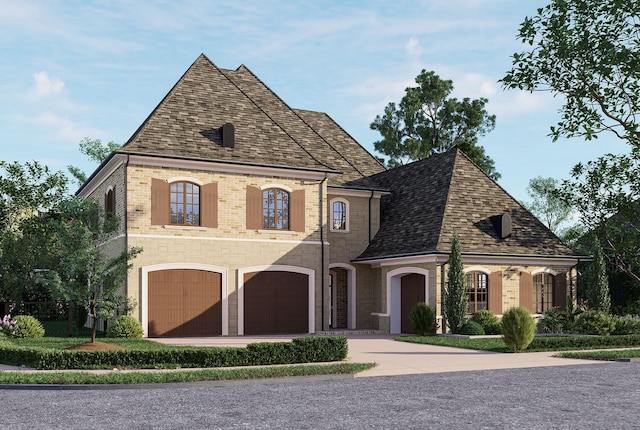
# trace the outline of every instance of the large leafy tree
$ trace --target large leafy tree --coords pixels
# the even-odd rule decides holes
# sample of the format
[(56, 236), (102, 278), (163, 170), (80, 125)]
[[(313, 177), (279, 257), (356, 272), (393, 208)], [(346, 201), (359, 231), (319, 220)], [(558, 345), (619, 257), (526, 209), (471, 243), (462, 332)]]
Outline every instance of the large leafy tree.
[(46, 271), (42, 272), (39, 279), (52, 290), (53, 296), (58, 299), (82, 305), (87, 309), (92, 318), (92, 336), (91, 341), (95, 343), (98, 318), (112, 318), (119, 309), (128, 310), (129, 304), (127, 298), (121, 291), (128, 272), (132, 266), (130, 262), (141, 250), (141, 248), (111, 249), (106, 245), (118, 231), (119, 218), (105, 214), (101, 203), (93, 199), (83, 199), (74, 197), (62, 201), (57, 207), (57, 211), (48, 219), (56, 235), (53, 251), (56, 257), (56, 263)]
[(459, 239), (458, 235), (454, 232), (450, 255), (446, 286), (443, 292), (443, 314), (447, 324), (453, 333), (458, 333), (466, 321), (466, 317), (468, 310), (468, 299), (462, 259)]
[(560, 112), (561, 120), (549, 130), (554, 141), (561, 137), (580, 137), (590, 141), (605, 132), (615, 136), (630, 144), (630, 153), (619, 155), (608, 154), (594, 161), (576, 165), (571, 173), (571, 179), (564, 181), (560, 195), (580, 213), (585, 230), (597, 230), (603, 241), (605, 254), (612, 265), (640, 283), (639, 259), (640, 237), (639, 215), (640, 188), (640, 132), (638, 123), (640, 110), (640, 0), (552, 0), (550, 4), (537, 10), (537, 15), (525, 18), (518, 33), (518, 39), (530, 47), (527, 51), (514, 54), (512, 67), (501, 81), (505, 88), (531, 91), (542, 90), (564, 98)]
[(562, 120), (550, 129), (552, 138), (581, 136), (588, 140), (597, 137), (602, 131), (610, 131), (635, 146), (640, 145), (640, 136), (638, 128), (638, 116), (640, 105), (640, 30), (638, 23), (640, 12), (640, 2), (636, 0), (553, 0), (550, 4), (537, 10), (537, 16), (526, 17), (519, 30), (518, 39), (531, 47), (528, 51), (513, 54), (513, 68), (501, 79), (505, 88), (515, 88), (529, 91), (546, 90), (563, 97), (565, 101), (560, 110)]
[(558, 196), (557, 191), (561, 183), (554, 178), (537, 176), (537, 177), (530, 179), (527, 189), (527, 193), (532, 200), (528, 202), (524, 202), (524, 206), (537, 217), (544, 222), (546, 226), (558, 236), (561, 234), (560, 227), (571, 216), (572, 208), (566, 202)]
[(59, 200), (68, 195), (68, 181), (65, 175), (60, 172), (51, 172), (48, 167), (37, 162), (13, 163), (2, 161), (0, 165), (0, 299), (4, 301), (35, 301), (48, 299), (48, 293), (35, 283), (34, 276), (37, 270), (50, 264), (49, 248), (52, 232), (45, 223), (43, 215), (49, 212)]
[[(107, 143), (103, 143), (100, 139), (91, 139), (85, 136), (79, 143), (79, 148), (81, 153), (88, 157), (88, 159), (98, 164), (102, 163), (109, 155), (112, 152), (120, 148), (122, 146), (115, 142), (111, 141)], [(81, 185), (87, 180), (87, 174), (77, 167), (70, 164), (67, 168), (78, 184)]]
[(482, 146), (477, 145), (478, 137), (490, 132), (495, 126), (495, 115), (489, 115), (485, 109), (488, 99), (482, 98), (473, 100), (466, 98), (460, 100), (450, 97), (453, 87), (452, 81), (442, 79), (432, 71), (422, 70), (415, 80), (418, 86), (406, 88), (404, 96), (398, 105), (392, 102), (387, 105), (382, 116), (378, 115), (370, 125), (371, 129), (379, 131), (383, 139), (374, 143), (375, 149), (388, 157), (388, 166), (393, 167), (412, 161), (426, 158), (433, 154), (444, 152), (452, 146), (457, 146), (491, 177), (497, 179), (501, 176), (495, 169), (495, 163), (486, 153)]

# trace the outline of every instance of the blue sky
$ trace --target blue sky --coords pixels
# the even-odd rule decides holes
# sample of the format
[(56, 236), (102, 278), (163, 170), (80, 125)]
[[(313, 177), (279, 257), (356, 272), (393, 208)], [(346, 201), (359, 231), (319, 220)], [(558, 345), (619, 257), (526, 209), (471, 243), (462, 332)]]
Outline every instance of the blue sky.
[(43, 0), (0, 0), (0, 146), (3, 160), (20, 162), (36, 159), (59, 171), (71, 163), (90, 172), (96, 167), (78, 152), (78, 142), (85, 136), (124, 144), (201, 52), (220, 67), (234, 69), (243, 63), (292, 107), (326, 112), (371, 152), (379, 135), (368, 126), (390, 101), (398, 101), (422, 69), (435, 71), (442, 78), (454, 81), (454, 97), (489, 98), (488, 111), (497, 117), (495, 130), (479, 140), (503, 177), (499, 183), (517, 199), (527, 199), (526, 189), (529, 179), (538, 175), (566, 178), (575, 162), (591, 160), (606, 152), (624, 152), (624, 145), (607, 136), (590, 143), (577, 139), (552, 142), (548, 136), (549, 126), (559, 121), (557, 109), (561, 100), (546, 93), (503, 91), (498, 81), (510, 67), (512, 53), (526, 49), (515, 38), (520, 22), (548, 2), (539, 0), (312, 1), (218, 0), (131, 1)]

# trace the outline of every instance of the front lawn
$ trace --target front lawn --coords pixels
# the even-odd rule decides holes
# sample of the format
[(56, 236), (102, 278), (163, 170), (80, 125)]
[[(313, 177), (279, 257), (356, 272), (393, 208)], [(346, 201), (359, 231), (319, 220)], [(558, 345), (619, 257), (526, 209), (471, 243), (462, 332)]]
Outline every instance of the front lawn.
[(557, 354), (556, 357), (596, 360), (611, 361), (617, 361), (621, 359), (625, 359), (640, 358), (640, 349), (631, 349), (629, 350), (614, 350), (592, 351), (568, 352), (562, 352)]
[[(640, 347), (640, 335), (622, 335), (620, 336), (537, 336), (524, 352), (560, 351), (615, 348)], [(470, 349), (498, 352), (510, 352), (501, 338), (465, 338), (449, 336), (399, 336), (394, 339), (400, 341)]]

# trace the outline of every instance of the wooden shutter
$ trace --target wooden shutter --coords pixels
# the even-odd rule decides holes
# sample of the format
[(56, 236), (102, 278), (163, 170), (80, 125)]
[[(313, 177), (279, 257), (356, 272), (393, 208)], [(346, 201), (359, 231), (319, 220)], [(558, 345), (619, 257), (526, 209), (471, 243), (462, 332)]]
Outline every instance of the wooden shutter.
[(488, 309), (498, 315), (502, 314), (502, 271), (492, 272), (489, 276), (488, 295), (489, 304), (488, 302)]
[(536, 313), (535, 312), (533, 297), (534, 296), (533, 289), (533, 278), (531, 274), (526, 272), (520, 272), (520, 306), (521, 306), (527, 309), (532, 313)]
[(263, 203), (262, 199), (263, 193), (261, 189), (251, 186), (247, 186), (246, 203), (246, 225), (247, 229), (260, 229), (264, 228), (263, 213)]
[(151, 225), (165, 225), (170, 223), (170, 186), (166, 181), (153, 178), (151, 188)]
[(202, 227), (217, 228), (218, 226), (218, 183), (209, 183), (200, 187), (200, 223)]
[(567, 305), (567, 273), (559, 273), (555, 278), (555, 283), (553, 289), (553, 306), (557, 307), (561, 310), (565, 310)]
[(290, 211), (289, 216), (290, 230), (301, 232), (305, 232), (305, 190), (298, 190), (294, 191), (290, 194), (289, 211)]

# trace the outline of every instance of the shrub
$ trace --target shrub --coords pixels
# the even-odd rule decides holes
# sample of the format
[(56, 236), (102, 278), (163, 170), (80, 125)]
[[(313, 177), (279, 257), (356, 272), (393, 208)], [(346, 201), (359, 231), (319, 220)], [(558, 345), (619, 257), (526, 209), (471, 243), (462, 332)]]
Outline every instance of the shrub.
[(435, 310), (430, 306), (423, 302), (419, 302), (411, 309), (409, 317), (411, 326), (414, 331), (417, 335), (422, 336), (434, 334), (437, 328)]
[(13, 320), (10, 314), (9, 315), (5, 315), (0, 321), (0, 335), (7, 336), (12, 336), (15, 330), (15, 325), (16, 323), (14, 318)]
[(466, 335), (483, 335), (486, 333), (485, 332), (482, 326), (478, 323), (474, 321), (470, 320), (468, 320), (461, 328), (460, 333)]
[(575, 325), (575, 332), (580, 334), (601, 335), (608, 335), (614, 332), (616, 325), (614, 318), (606, 312), (594, 310), (590, 310), (582, 313), (577, 317)]
[(514, 352), (523, 351), (533, 340), (535, 335), (536, 327), (535, 321), (527, 309), (520, 307), (513, 307), (503, 314), (502, 323), (503, 338), (506, 346)]
[(485, 334), (490, 335), (501, 334), (501, 324), (498, 318), (493, 311), (486, 310), (480, 310), (475, 313), (471, 318), (471, 320), (481, 325), (483, 329)]
[(44, 336), (45, 331), (40, 321), (36, 318), (32, 316), (26, 315), (19, 315), (15, 317), (15, 328), (13, 332), (12, 336), (18, 338), (40, 338)]
[(565, 311), (560, 311), (556, 306), (543, 312), (543, 317), (537, 322), (537, 332), (540, 333), (553, 333), (551, 334), (567, 333), (571, 331), (567, 323), (567, 316)]
[(615, 319), (615, 328), (612, 334), (617, 335), (629, 335), (640, 334), (640, 320), (635, 318), (627, 317), (625, 318), (621, 317)]
[(109, 325), (107, 332), (107, 337), (114, 338), (131, 338), (138, 339), (142, 338), (144, 331), (141, 323), (133, 317), (129, 315), (120, 315)]

